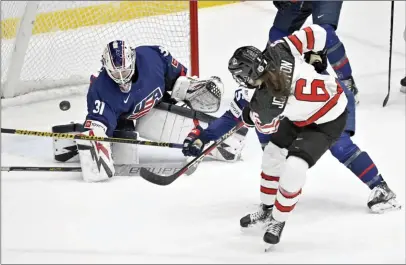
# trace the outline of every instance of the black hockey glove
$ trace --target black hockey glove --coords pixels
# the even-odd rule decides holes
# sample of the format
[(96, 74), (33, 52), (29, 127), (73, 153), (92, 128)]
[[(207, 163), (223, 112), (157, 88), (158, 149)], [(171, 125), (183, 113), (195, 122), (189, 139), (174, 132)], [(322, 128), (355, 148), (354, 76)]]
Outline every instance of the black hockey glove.
[(243, 108), (242, 114), (241, 116), (242, 120), (247, 127), (254, 127), (255, 125), (250, 116), (251, 109), (247, 106)]
[(290, 1), (273, 1), (274, 6), (279, 10), (282, 11), (290, 6), (291, 6), (292, 2)]
[(206, 138), (206, 135), (203, 128), (198, 125), (188, 134), (183, 143), (183, 147), (182, 152), (185, 156), (191, 156), (195, 157), (200, 155), (203, 150), (205, 145), (209, 142)]
[(313, 65), (317, 73), (322, 73), (326, 70), (328, 65), (327, 60), (327, 51), (328, 50), (324, 49), (323, 50), (316, 53), (317, 52), (310, 51), (305, 53), (304, 56), (305, 61), (310, 64)]

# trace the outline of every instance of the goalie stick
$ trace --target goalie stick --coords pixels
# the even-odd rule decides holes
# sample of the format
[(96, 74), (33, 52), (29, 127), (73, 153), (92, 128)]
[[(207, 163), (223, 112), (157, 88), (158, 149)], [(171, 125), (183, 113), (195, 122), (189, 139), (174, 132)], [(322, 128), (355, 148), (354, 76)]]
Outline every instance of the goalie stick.
[(1, 171), (7, 171), (5, 172), (16, 171), (33, 171), (42, 172), (46, 171), (51, 172), (82, 172), (81, 167), (40, 167), (22, 166), (12, 166), (8, 167), (1, 167)]
[[(131, 164), (122, 164), (114, 165), (116, 171), (115, 176), (139, 176), (140, 169), (143, 167), (157, 173), (174, 173), (179, 170), (182, 166), (182, 162), (171, 162), (165, 163), (159, 162), (161, 163), (153, 163)], [(6, 167), (1, 167), (1, 172), (64, 172), (82, 172), (81, 167), (62, 167), (54, 166), (48, 167), (38, 166), (10, 166)]]
[(176, 180), (179, 177), (185, 173), (191, 168), (192, 168), (196, 165), (207, 155), (220, 144), (241, 128), (245, 124), (242, 122), (240, 122), (228, 132), (222, 136), (207, 148), (198, 156), (196, 157), (184, 166), (178, 171), (171, 175), (167, 176), (154, 173), (143, 167), (140, 170), (140, 176), (146, 180), (157, 185), (165, 186), (170, 184)]
[(183, 148), (183, 144), (163, 142), (145, 141), (132, 139), (120, 138), (109, 137), (91, 136), (77, 134), (77, 135), (66, 133), (60, 133), (37, 131), (25, 130), (17, 129), (13, 129), (1, 128), (1, 133), (11, 134), (18, 135), (35, 136), (42, 137), (49, 137), (61, 139), (83, 140), (104, 142), (119, 143), (134, 144), (150, 146), (165, 147), (181, 149)]

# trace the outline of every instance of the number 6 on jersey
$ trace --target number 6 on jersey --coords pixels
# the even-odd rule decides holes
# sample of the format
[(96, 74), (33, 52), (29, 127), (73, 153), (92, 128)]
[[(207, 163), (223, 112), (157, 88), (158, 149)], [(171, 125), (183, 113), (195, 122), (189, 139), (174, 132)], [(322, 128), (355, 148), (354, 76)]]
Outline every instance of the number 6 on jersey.
[(318, 102), (324, 102), (330, 99), (330, 95), (327, 91), (325, 84), (323, 80), (314, 79), (311, 83), (310, 85), (310, 93), (304, 93), (305, 89), (309, 90), (307, 86), (307, 80), (302, 78), (296, 82), (295, 91), (295, 95), (296, 99), (301, 101)]

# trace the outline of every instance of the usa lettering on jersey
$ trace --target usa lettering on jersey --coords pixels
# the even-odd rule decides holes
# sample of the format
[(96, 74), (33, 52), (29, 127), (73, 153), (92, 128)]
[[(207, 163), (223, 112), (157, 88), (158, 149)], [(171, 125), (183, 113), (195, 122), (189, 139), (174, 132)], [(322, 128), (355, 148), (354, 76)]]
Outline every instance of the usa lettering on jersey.
[(143, 116), (149, 112), (159, 100), (163, 97), (163, 94), (160, 88), (161, 87), (158, 87), (153, 91), (146, 97), (140, 102), (136, 105), (134, 109), (132, 114), (127, 117), (127, 119), (135, 120)]

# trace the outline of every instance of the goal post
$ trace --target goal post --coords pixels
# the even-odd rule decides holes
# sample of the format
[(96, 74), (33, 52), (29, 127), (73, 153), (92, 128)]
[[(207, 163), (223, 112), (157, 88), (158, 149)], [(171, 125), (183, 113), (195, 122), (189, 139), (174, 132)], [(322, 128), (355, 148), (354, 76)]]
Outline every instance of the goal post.
[(188, 67), (190, 75), (199, 75), (198, 22), (198, 0), (188, 1), (122, 1), (118, 2), (90, 1), (2, 1), (1, 36), (1, 93), (3, 98), (10, 98), (35, 91), (51, 89), (58, 87), (88, 84), (90, 75), (98, 70), (101, 66), (100, 59), (105, 44), (114, 39), (123, 39), (127, 41), (134, 47), (141, 45), (158, 45), (165, 46), (172, 54), (177, 59)]
[[(39, 6), (39, 1), (31, 1), (27, 3), (25, 10), (21, 19), (15, 40), (14, 47), (11, 52), (7, 75), (5, 80), (4, 85), (2, 83), (2, 96), (6, 98), (13, 97), (15, 93), (14, 89), (18, 84), (22, 67), (24, 63), (25, 53), (28, 47), (28, 46), (32, 31), (38, 6)], [(3, 50), (2, 52), (2, 59), (3, 57)], [(3, 70), (3, 63), (2, 68)], [(3, 78), (3, 72), (2, 75)]]

